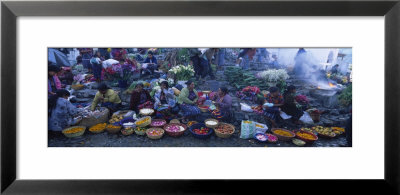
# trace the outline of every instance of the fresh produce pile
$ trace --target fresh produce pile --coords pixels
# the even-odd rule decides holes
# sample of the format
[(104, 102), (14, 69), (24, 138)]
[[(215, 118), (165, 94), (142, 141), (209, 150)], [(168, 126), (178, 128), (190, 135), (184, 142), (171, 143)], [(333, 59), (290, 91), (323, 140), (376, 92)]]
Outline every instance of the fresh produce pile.
[(260, 141), (267, 141), (268, 137), (266, 134), (262, 134), (260, 133), (256, 135), (256, 139)]
[(215, 127), (215, 131), (217, 131), (222, 134), (232, 134), (234, 131), (230, 125), (224, 124), (220, 124), (216, 129)]
[(73, 128), (70, 129), (68, 130), (62, 132), (66, 134), (71, 134), (80, 132), (84, 130), (85, 128), (80, 127), (77, 127)]
[(278, 129), (273, 131), (275, 132), (273, 133), (283, 136), (288, 137), (292, 137), (293, 135), (292, 134), (288, 132), (283, 130)]
[(257, 79), (254, 74), (253, 74), (241, 69), (240, 67), (229, 67), (224, 71), (224, 75), (226, 76), (228, 82), (237, 89), (241, 89), (247, 86), (256, 86), (260, 89), (265, 90), (269, 87), (266, 83), (266, 82), (260, 79)]
[(89, 129), (90, 132), (97, 132), (102, 131), (106, 128), (107, 124), (105, 123), (102, 123), (98, 124), (94, 126), (93, 126), (90, 128)]
[(262, 97), (261, 98), (264, 96), (260, 94), (260, 89), (258, 87), (254, 86), (248, 86), (242, 89), (242, 90), (237, 92), (236, 95), (236, 96), (242, 100), (245, 100), (256, 101), (258, 97), (258, 95)]
[(174, 125), (171, 125), (167, 126), (165, 130), (171, 132), (177, 132), (184, 131), (185, 129), (184, 127), (178, 124)]
[(123, 115), (113, 115), (111, 119), (110, 118), (109, 123), (113, 124), (114, 123), (119, 122), (123, 119)]
[(105, 127), (108, 129), (119, 129), (120, 127), (121, 126), (117, 126), (110, 124), (109, 124)]
[(137, 125), (142, 125), (144, 123), (149, 122), (150, 118), (146, 117), (147, 118), (143, 118), (143, 119), (136, 122)]
[(158, 136), (163, 134), (163, 131), (159, 129), (151, 129), (147, 132), (149, 136), (150, 135), (153, 136)]
[(312, 133), (316, 134), (316, 133), (313, 129), (309, 128), (301, 128), (300, 130)]
[(136, 133), (143, 134), (145, 133), (147, 129), (142, 127), (136, 127), (134, 130)]
[(338, 135), (340, 135), (344, 133), (345, 133), (345, 129), (340, 127), (333, 127), (331, 128), (334, 133)]
[(206, 127), (201, 127), (200, 129), (198, 128), (193, 130), (194, 133), (201, 135), (205, 135), (209, 133), (210, 129)]
[(312, 136), (311, 134), (299, 131), (300, 132), (296, 132), (296, 135), (302, 138), (304, 138), (310, 140), (314, 140), (315, 142), (316, 138), (317, 137)]
[(129, 127), (124, 129), (120, 132), (124, 135), (129, 135), (133, 133), (134, 131), (135, 130), (131, 127)]
[(319, 134), (330, 137), (334, 137), (337, 135), (332, 131), (333, 130), (329, 127), (315, 126), (317, 127), (312, 127), (312, 129), (316, 131)]

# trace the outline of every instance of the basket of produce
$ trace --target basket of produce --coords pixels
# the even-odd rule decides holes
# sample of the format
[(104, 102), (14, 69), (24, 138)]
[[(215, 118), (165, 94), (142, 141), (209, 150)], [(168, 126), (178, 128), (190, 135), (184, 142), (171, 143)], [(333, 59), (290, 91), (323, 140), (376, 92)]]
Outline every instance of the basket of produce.
[(295, 134), (292, 132), (288, 130), (284, 129), (276, 128), (274, 128), (271, 130), (274, 135), (277, 136), (279, 140), (284, 141), (288, 141), (295, 137)]
[(164, 130), (160, 128), (150, 128), (146, 130), (146, 132), (147, 136), (151, 139), (159, 139), (163, 136), (164, 132)]
[(222, 122), (215, 128), (214, 129), (215, 133), (217, 137), (224, 138), (228, 138), (232, 136), (235, 131), (235, 127), (233, 125), (226, 123), (222, 123)]
[(189, 127), (194, 124), (197, 124), (199, 122), (195, 121), (189, 121), (187, 124), (188, 128)]
[(180, 124), (180, 121), (178, 119), (174, 119), (170, 121), (170, 124)]
[(193, 124), (189, 129), (189, 130), (193, 135), (194, 137), (202, 139), (205, 139), (210, 137), (214, 130), (211, 128), (205, 127), (207, 126), (203, 123), (196, 123), (198, 124)]
[(318, 133), (316, 131), (311, 128), (302, 128), (299, 130), (304, 131), (315, 134), (316, 136)]
[(278, 139), (278, 137), (272, 134), (268, 133), (266, 134), (268, 138), (268, 142), (271, 143), (277, 143)]
[(71, 88), (75, 90), (80, 90), (84, 88), (84, 85), (80, 84), (74, 84), (76, 85), (71, 85)]
[(168, 136), (177, 137), (183, 135), (187, 128), (187, 126), (183, 124), (171, 123), (173, 124), (168, 124), (164, 126), (164, 131), (165, 129), (166, 134), (170, 135)]
[(146, 116), (146, 117), (141, 118), (136, 121), (135, 124), (137, 127), (145, 127), (151, 124), (151, 118), (150, 116)]
[(341, 135), (345, 133), (345, 129), (340, 127), (331, 127), (332, 131), (337, 135)]
[(303, 146), (307, 143), (306, 142), (300, 139), (298, 139), (294, 138), (292, 141), (292, 143), (298, 146)]
[(317, 127), (313, 127), (311, 128), (317, 132), (319, 137), (328, 138), (328, 139), (333, 138), (337, 135), (332, 131), (333, 130), (329, 127), (315, 126)]
[(106, 129), (108, 132), (109, 133), (116, 133), (120, 131), (121, 130), (121, 126), (117, 126), (110, 124), (109, 123), (106, 127)]
[(84, 126), (74, 126), (72, 127), (67, 128), (63, 130), (62, 129), (62, 133), (67, 137), (71, 138), (80, 136), (84, 134), (86, 127)]
[(135, 134), (140, 135), (145, 135), (146, 133), (146, 131), (147, 129), (143, 127), (138, 127), (134, 128), (134, 130)]
[(208, 112), (209, 107), (204, 105), (202, 105), (200, 106), (197, 107), (202, 111), (200, 112)]
[(110, 124), (115, 124), (120, 122), (120, 121), (124, 119), (124, 115), (128, 114), (131, 111), (127, 110), (123, 110), (125, 111), (119, 111), (118, 113), (114, 113), (109, 121)]
[(262, 133), (256, 133), (254, 137), (254, 139), (258, 140), (260, 142), (266, 142), (268, 140), (268, 136), (266, 134)]
[(105, 123), (108, 121), (109, 115), (109, 111), (107, 108), (101, 107), (100, 108), (93, 111), (92, 111), (89, 109), (85, 109), (80, 112), (79, 115), (83, 116), (83, 118), (79, 125), (89, 127), (93, 126), (100, 123)]
[(318, 140), (318, 136), (317, 136), (313, 133), (306, 131), (300, 130), (295, 133), (296, 134), (296, 138), (297, 138), (306, 142), (307, 143), (311, 144), (315, 141)]
[(107, 125), (106, 123), (101, 123), (97, 124), (89, 128), (89, 131), (93, 133), (100, 133), (104, 132), (105, 129)]
[(132, 128), (136, 127), (135, 124), (135, 122), (136, 120), (132, 118), (124, 118), (126, 119), (122, 119), (119, 123), (119, 125), (123, 126), (124, 128), (129, 127), (134, 127)]
[(168, 123), (163, 119), (153, 119), (150, 125), (152, 127), (157, 127), (161, 128)]
[(134, 133), (134, 128), (130, 127), (126, 128), (125, 128), (121, 130), (121, 134), (125, 135), (126, 136), (130, 135)]
[(149, 116), (153, 114), (155, 112), (154, 109), (148, 108), (143, 108), (145, 109), (140, 109), (139, 113), (140, 115)]
[(215, 119), (207, 119), (204, 121), (206, 126), (210, 128), (214, 128), (218, 126), (219, 121)]

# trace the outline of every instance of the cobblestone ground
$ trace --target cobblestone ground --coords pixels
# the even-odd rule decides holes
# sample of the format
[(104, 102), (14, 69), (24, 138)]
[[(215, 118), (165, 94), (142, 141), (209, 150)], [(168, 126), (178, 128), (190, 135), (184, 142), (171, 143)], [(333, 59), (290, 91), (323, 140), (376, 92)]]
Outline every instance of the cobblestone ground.
[[(165, 134), (160, 140), (151, 140), (146, 136), (141, 136), (134, 134), (127, 136), (120, 134), (110, 134), (106, 131), (99, 134), (93, 134), (87, 130), (83, 136), (76, 138), (67, 138), (60, 133), (53, 133), (49, 132), (48, 146), (51, 147), (299, 147), (290, 142), (292, 141), (286, 142), (278, 141), (278, 143), (261, 143), (254, 139), (240, 139), (240, 124), (241, 120), (253, 120), (257, 122), (266, 123), (262, 116), (252, 113), (244, 113), (240, 111), (240, 101), (236, 98), (233, 89), (230, 94), (233, 98), (234, 122), (233, 123), (236, 127), (236, 132), (229, 138), (220, 138), (213, 134), (210, 138), (204, 139), (195, 138), (188, 130), (180, 137), (171, 137)], [(343, 134), (341, 136), (331, 139), (320, 138), (311, 145), (307, 145), (304, 147), (344, 147), (349, 146)], [(225, 81), (222, 70), (216, 73), (217, 80), (207, 80), (195, 87), (200, 90), (216, 90), (221, 86), (226, 86), (229, 88), (233, 88)], [(197, 119), (200, 123), (211, 116), (207, 113), (202, 113)], [(282, 127), (289, 129), (294, 129), (299, 128), (286, 121)], [(345, 120), (343, 120), (334, 125), (343, 126)], [(322, 122), (314, 125), (323, 125), (326, 124)], [(92, 101), (89, 97), (87, 101)]]

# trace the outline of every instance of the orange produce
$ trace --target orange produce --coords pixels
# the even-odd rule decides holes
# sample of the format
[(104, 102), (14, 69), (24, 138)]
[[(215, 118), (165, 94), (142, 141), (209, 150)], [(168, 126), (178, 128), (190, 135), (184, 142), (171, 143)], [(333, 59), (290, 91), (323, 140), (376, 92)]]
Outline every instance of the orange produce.
[(75, 128), (74, 128), (64, 131), (64, 133), (69, 134), (77, 133), (83, 131), (81, 130), (85, 130), (83, 129), (85, 128), (77, 127)]

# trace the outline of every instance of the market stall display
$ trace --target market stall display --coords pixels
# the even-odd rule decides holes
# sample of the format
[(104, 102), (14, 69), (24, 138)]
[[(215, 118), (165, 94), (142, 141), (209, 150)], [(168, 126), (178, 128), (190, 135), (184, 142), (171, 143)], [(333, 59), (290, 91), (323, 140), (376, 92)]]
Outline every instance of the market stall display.
[(183, 124), (173, 123), (169, 124), (168, 124), (164, 126), (164, 129), (167, 135), (174, 137), (182, 136), (186, 130), (187, 128), (187, 126)]
[(306, 142), (307, 143), (311, 144), (317, 140), (318, 140), (318, 137), (313, 133), (307, 131), (299, 130), (300, 131), (296, 131), (296, 134), (295, 132), (297, 138)]
[(274, 135), (277, 136), (279, 140), (284, 141), (288, 141), (295, 137), (295, 134), (294, 133), (290, 131), (285, 129), (275, 128), (271, 130)]
[(84, 134), (86, 127), (84, 126), (75, 126), (67, 128), (63, 130), (62, 131), (62, 132), (65, 136), (70, 138), (77, 137), (78, 137)]
[(203, 123), (199, 123), (197, 124), (193, 124), (189, 129), (189, 130), (195, 138), (205, 139), (210, 137), (214, 130), (211, 128), (205, 127), (207, 126)]
[(329, 138), (333, 138), (337, 135), (332, 131), (333, 130), (329, 127), (316, 126), (311, 128), (317, 132), (319, 137)]
[(107, 125), (106, 123), (101, 123), (97, 124), (89, 128), (89, 131), (93, 133), (100, 133), (104, 132), (105, 129)]

